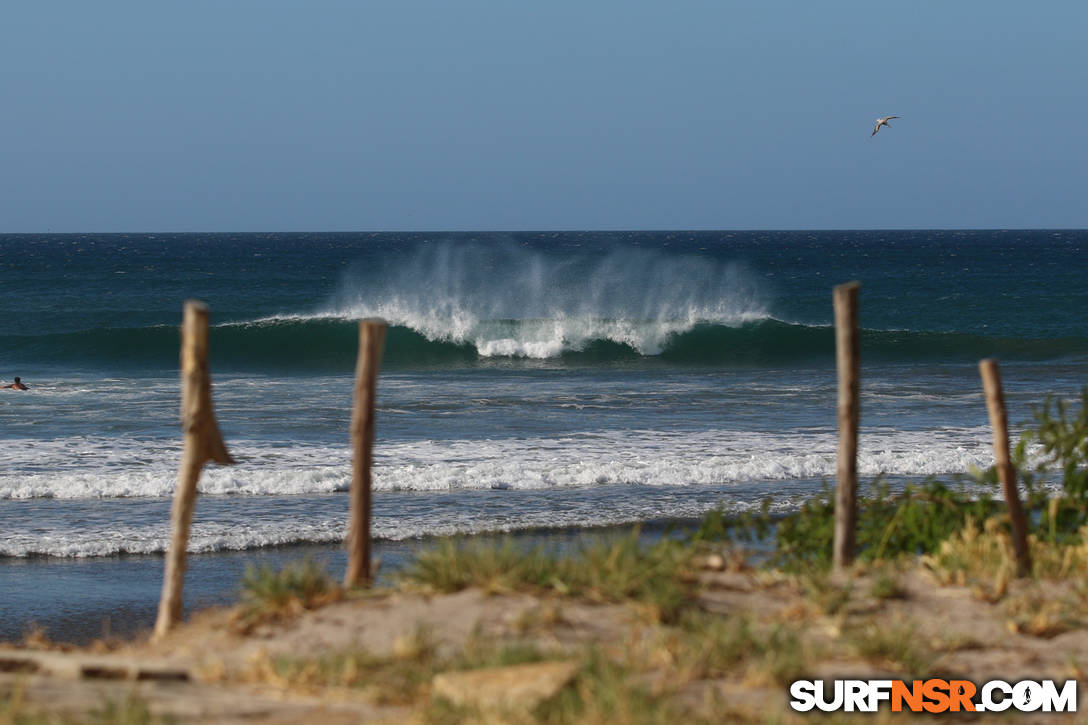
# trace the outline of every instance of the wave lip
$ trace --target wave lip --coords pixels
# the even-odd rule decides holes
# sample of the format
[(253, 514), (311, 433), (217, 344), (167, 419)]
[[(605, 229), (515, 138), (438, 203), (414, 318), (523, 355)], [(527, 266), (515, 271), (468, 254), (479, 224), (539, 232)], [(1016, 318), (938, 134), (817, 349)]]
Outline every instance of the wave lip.
[(487, 245), (442, 243), (424, 247), (385, 265), (355, 269), (343, 277), (339, 288), (318, 315), (343, 319), (381, 317), (394, 326), (415, 331), (429, 341), (471, 346), (480, 357), (556, 358), (601, 342), (619, 345), (644, 356), (660, 355), (671, 336), (703, 323), (734, 325), (768, 316), (763, 296), (754, 276), (739, 265), (702, 258), (634, 248), (617, 248), (595, 253), (571, 253), (555, 256), (510, 244)]

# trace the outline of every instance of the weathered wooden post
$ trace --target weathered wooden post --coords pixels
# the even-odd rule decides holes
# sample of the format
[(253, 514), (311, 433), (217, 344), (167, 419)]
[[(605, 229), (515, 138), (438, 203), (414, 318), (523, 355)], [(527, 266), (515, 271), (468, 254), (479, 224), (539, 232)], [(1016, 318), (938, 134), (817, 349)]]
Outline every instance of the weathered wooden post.
[(855, 554), (857, 506), (857, 460), (859, 417), (859, 380), (860, 376), (858, 306), (859, 282), (851, 282), (834, 287), (833, 291), (838, 379), (837, 413), (839, 436), (837, 459), (837, 476), (833, 554), (833, 568), (841, 573), (853, 563)]
[(1027, 539), (1027, 523), (1018, 493), (1015, 468), (1011, 462), (1007, 426), (1007, 415), (999, 369), (995, 359), (983, 359), (979, 364), (992, 433), (995, 464), (1000, 480), (1010, 519), (1014, 549), (1017, 561), (1017, 576), (1022, 577), (1030, 576), (1032, 567)]
[(370, 544), (371, 484), (371, 466), (375, 424), (376, 388), (387, 325), (382, 319), (367, 319), (360, 322), (358, 355), (356, 368), (351, 433), (353, 444), (353, 474), (350, 503), (350, 524), (348, 542), (348, 563), (344, 586), (350, 588), (369, 585), (372, 579)]
[(186, 552), (200, 473), (204, 463), (210, 460), (220, 464), (234, 463), (223, 442), (214, 414), (207, 360), (208, 350), (208, 307), (201, 302), (190, 300), (185, 302), (181, 335), (181, 417), (183, 436), (183, 452), (171, 515), (172, 539), (166, 558), (162, 593), (154, 634), (155, 640), (163, 637), (181, 619), (184, 578), (187, 563)]

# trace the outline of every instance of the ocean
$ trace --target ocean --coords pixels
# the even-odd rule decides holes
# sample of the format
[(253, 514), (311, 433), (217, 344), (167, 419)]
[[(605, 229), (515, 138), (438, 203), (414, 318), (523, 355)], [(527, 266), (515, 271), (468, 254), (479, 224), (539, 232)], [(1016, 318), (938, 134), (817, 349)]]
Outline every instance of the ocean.
[(859, 470), (864, 484), (880, 476), (895, 486), (933, 476), (950, 477), (992, 464), (989, 427), (977, 369), (981, 357), (999, 358), (1015, 433), (1047, 395), (1074, 398), (1088, 381), (1088, 231), (878, 231), (156, 234), (0, 235), (0, 380), (21, 376), (29, 392), (0, 391), (0, 640), (19, 638), (34, 621), (62, 640), (136, 630), (153, 624), (180, 451), (178, 333), (184, 299), (200, 299), (211, 308), (210, 361), (217, 418), (236, 466), (205, 468), (192, 531), (187, 607), (230, 601), (245, 564), (318, 556), (341, 575), (351, 470), (348, 434), (358, 318), (381, 316), (390, 324), (378, 392), (373, 533), (387, 573), (435, 536), (512, 533), (570, 538), (601, 526), (689, 519), (717, 507), (736, 513), (756, 509), (769, 496), (776, 511), (793, 510), (835, 479), (836, 389), (831, 291), (836, 283), (859, 280), (862, 369)]

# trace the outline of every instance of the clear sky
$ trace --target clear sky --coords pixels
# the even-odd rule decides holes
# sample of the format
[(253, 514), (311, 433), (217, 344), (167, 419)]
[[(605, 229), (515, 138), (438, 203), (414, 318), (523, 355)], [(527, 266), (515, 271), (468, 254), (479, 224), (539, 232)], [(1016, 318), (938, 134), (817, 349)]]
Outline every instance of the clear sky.
[[(922, 228), (1088, 227), (1088, 3), (1083, 0), (871, 0), (867, 2), (732, 0), (377, 0), (45, 1), (4, 3), (0, 52), (0, 232), (390, 230)], [(870, 138), (876, 116), (903, 116)]]

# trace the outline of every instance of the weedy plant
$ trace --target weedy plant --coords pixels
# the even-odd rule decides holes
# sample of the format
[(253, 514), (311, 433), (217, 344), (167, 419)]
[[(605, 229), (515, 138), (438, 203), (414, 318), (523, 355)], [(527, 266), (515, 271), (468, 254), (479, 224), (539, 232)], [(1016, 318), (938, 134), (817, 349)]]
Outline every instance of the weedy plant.
[(532, 721), (549, 725), (571, 724), (604, 725), (621, 724), (670, 725), (678, 721), (689, 721), (668, 696), (655, 693), (635, 677), (629, 667), (592, 650), (586, 657), (583, 666), (574, 682), (555, 697), (542, 703), (532, 713)]
[(268, 682), (282, 688), (316, 692), (329, 688), (343, 688), (357, 690), (377, 705), (403, 705), (411, 703), (428, 689), (432, 676), (443, 666), (436, 644), (426, 631), (418, 630), (411, 637), (400, 643), (393, 654), (381, 656), (359, 649), (327, 652), (317, 656), (297, 657), (286, 655), (274, 657), (258, 657), (251, 661), (245, 679), (260, 682)]
[(244, 631), (262, 622), (310, 609), (341, 599), (344, 593), (340, 586), (330, 577), (324, 567), (311, 559), (293, 562), (278, 570), (268, 565), (247, 567), (241, 586), (242, 605), (236, 623)]
[(22, 691), (17, 688), (11, 692), (0, 694), (0, 725), (165, 725), (176, 722), (174, 718), (156, 716), (152, 713), (147, 702), (134, 693), (119, 702), (114, 700), (104, 700), (101, 706), (89, 710), (83, 715), (56, 713), (37, 708), (25, 702)]
[[(961, 529), (970, 517), (981, 519), (996, 513), (1001, 507), (988, 491), (969, 490), (965, 484), (955, 488), (933, 478), (923, 483), (908, 485), (902, 492), (893, 494), (886, 482), (878, 480), (858, 498), (858, 514), (856, 534), (859, 561), (870, 561), (895, 558), (902, 555), (916, 555), (934, 551), (942, 541)], [(733, 520), (732, 524), (720, 522), (717, 516), (710, 519), (710, 525), (700, 529), (696, 537), (704, 540), (714, 536), (727, 536), (740, 541), (759, 541), (773, 534), (775, 545), (767, 563), (789, 572), (809, 574), (829, 569), (831, 562), (831, 545), (834, 529), (834, 492), (826, 483), (821, 493), (803, 504), (800, 510), (775, 519), (769, 516), (769, 502), (765, 502), (762, 512), (759, 516)]]
[(844, 612), (850, 603), (853, 594), (854, 584), (849, 581), (840, 581), (831, 576), (828, 569), (821, 567), (812, 567), (797, 572), (797, 579), (807, 601), (812, 604), (819, 613), (830, 616), (835, 616)]
[(881, 600), (904, 599), (907, 593), (900, 580), (899, 573), (889, 566), (882, 566), (875, 571), (869, 589), (869, 594), (876, 599)]
[(637, 526), (630, 533), (587, 545), (567, 555), (561, 556), (537, 546), (522, 546), (511, 538), (498, 545), (467, 540), (446, 540), (419, 554), (400, 576), (400, 586), (448, 592), (476, 586), (487, 591), (527, 591), (575, 596), (601, 602), (619, 602), (631, 600), (644, 605), (654, 619), (671, 622), (691, 603), (697, 582), (691, 568), (694, 548), (674, 539), (663, 538), (651, 544), (642, 541)]
[(677, 628), (668, 632), (664, 645), (679, 672), (689, 680), (727, 677), (740, 674), (755, 675), (782, 684), (798, 679), (810, 666), (808, 651), (796, 629), (782, 623), (770, 625), (758, 622), (754, 617), (743, 615), (726, 617), (702, 612), (689, 612), (682, 617)]
[[(993, 536), (1009, 529), (1004, 504), (992, 496), (998, 479), (995, 468), (976, 473), (973, 486), (959, 476), (951, 484), (931, 479), (893, 494), (886, 482), (879, 480), (859, 496), (856, 538), (859, 561), (880, 561), (906, 555), (935, 555), (945, 541), (982, 521)], [(1079, 409), (1052, 397), (1033, 410), (1034, 423), (1025, 430), (1012, 456), (1020, 481), (1028, 493), (1026, 505), (1034, 536), (1041, 540), (1083, 547), (1082, 527), (1088, 529), (1088, 387), (1083, 388)], [(767, 562), (789, 572), (809, 573), (830, 568), (834, 524), (834, 492), (826, 483), (822, 491), (795, 512), (779, 517), (771, 517), (769, 498), (760, 512), (730, 519), (719, 511), (709, 514), (691, 538), (691, 542), (725, 539), (741, 542), (773, 542)], [(1040, 482), (1056, 468), (1061, 474), (1061, 495), (1051, 498)], [(1041, 550), (1048, 559), (1062, 558), (1068, 570), (1070, 555), (1079, 561), (1079, 550), (1072, 555)], [(1039, 452), (1033, 462), (1028, 452)]]
[(491, 593), (530, 589), (562, 589), (561, 565), (541, 548), (520, 546), (513, 538), (508, 538), (499, 543), (469, 539), (448, 538), (442, 540), (432, 547), (419, 552), (399, 577), (399, 583), (409, 588), (424, 588), (439, 592), (453, 592), (476, 586)]
[[(1035, 513), (1033, 517), (1037, 522), (1036, 533), (1041, 537), (1053, 541), (1066, 540), (1077, 536), (1080, 529), (1088, 524), (1088, 387), (1083, 387), (1080, 396), (1080, 408), (1074, 411), (1065, 401), (1049, 396), (1042, 406), (1033, 408), (1033, 426), (1026, 429), (1012, 455), (1013, 462), (1018, 471), (1019, 479), (1028, 492), (1027, 508)], [(1058, 469), (1061, 476), (1061, 495), (1051, 498), (1040, 485), (1040, 474)], [(1029, 459), (1029, 450), (1038, 447), (1042, 456), (1033, 466)], [(992, 469), (982, 474), (985, 480), (996, 480), (996, 474)]]
[(891, 664), (903, 669), (904, 673), (913, 676), (923, 676), (928, 673), (937, 655), (921, 641), (914, 626), (908, 623), (890, 623), (879, 621), (873, 621), (863, 625), (852, 628), (847, 639), (860, 655), (874, 662)]
[(1004, 604), (1007, 626), (1010, 631), (1023, 633), (1042, 638), (1050, 638), (1084, 625), (1085, 621), (1083, 602), (1076, 591), (1064, 593), (1057, 596), (1053, 592), (1033, 588), (1010, 595)]

